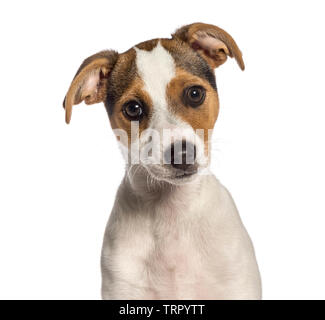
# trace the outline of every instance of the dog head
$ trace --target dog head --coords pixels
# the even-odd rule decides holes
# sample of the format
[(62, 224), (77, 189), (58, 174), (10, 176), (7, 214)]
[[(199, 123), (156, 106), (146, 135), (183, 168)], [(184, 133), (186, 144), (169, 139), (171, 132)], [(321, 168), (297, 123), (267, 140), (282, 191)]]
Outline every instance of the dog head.
[(138, 164), (144, 167), (154, 178), (176, 184), (192, 179), (209, 165), (209, 138), (218, 115), (219, 105), (214, 69), (224, 63), (228, 57), (234, 57), (240, 68), (244, 71), (244, 64), (240, 50), (231, 36), (223, 30), (213, 25), (196, 23), (179, 28), (170, 39), (156, 39), (143, 42), (120, 54), (112, 50), (100, 52), (88, 58), (83, 62), (74, 78), (63, 103), (66, 114), (66, 122), (70, 123), (73, 106), (83, 101), (87, 104), (104, 102), (112, 127), (120, 142), (129, 165)]

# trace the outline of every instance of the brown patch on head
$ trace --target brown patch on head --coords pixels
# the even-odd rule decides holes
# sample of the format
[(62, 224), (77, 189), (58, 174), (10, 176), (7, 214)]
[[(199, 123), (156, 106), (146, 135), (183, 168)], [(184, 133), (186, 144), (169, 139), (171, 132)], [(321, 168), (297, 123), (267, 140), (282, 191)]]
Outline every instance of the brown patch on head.
[[(180, 68), (176, 68), (176, 77), (167, 85), (167, 97), (170, 111), (187, 123), (191, 125), (194, 131), (202, 129), (204, 130), (204, 139), (206, 151), (207, 152), (209, 137), (209, 130), (212, 130), (217, 119), (219, 111), (219, 101), (217, 92), (206, 79), (196, 76)], [(193, 86), (202, 86), (205, 90), (205, 98), (202, 104), (197, 107), (193, 108), (184, 104), (183, 96), (184, 90)]]
[(154, 39), (150, 40), (147, 41), (143, 42), (142, 42), (136, 45), (137, 48), (141, 50), (151, 51), (152, 50), (157, 46), (158, 42), (161, 39)]
[[(111, 124), (113, 129), (122, 129), (126, 131), (128, 136), (128, 142), (131, 142), (131, 121), (123, 114), (123, 107), (127, 102), (135, 100), (141, 102), (144, 110), (144, 115), (139, 124), (139, 135), (148, 127), (152, 109), (152, 102), (150, 97), (144, 89), (144, 83), (137, 73), (136, 64), (136, 50), (133, 48), (124, 53), (120, 54), (118, 59), (112, 72), (109, 79), (107, 93), (107, 97), (105, 101), (105, 106), (107, 110)], [(142, 50), (150, 51), (156, 47), (159, 39), (148, 40), (135, 46), (136, 47)]]
[(141, 102), (144, 109), (144, 114), (143, 118), (139, 122), (139, 136), (143, 131), (143, 130), (147, 129), (149, 124), (150, 118), (152, 111), (152, 102), (150, 97), (143, 88), (144, 84), (142, 80), (137, 75), (132, 82), (119, 99), (115, 102), (114, 109), (109, 118), (113, 129), (122, 129), (126, 131), (128, 136), (128, 142), (130, 145), (131, 139), (131, 120), (127, 119), (123, 112), (123, 107), (127, 102), (135, 100)]
[[(121, 54), (120, 54), (108, 80), (107, 97), (105, 103), (105, 105), (109, 115), (112, 114), (115, 103), (124, 95), (126, 91), (131, 85), (138, 76), (136, 68), (136, 52), (134, 48), (132, 48), (127, 51)], [(135, 46), (142, 50), (151, 51), (157, 44), (159, 39), (155, 39), (146, 41)]]
[(161, 43), (164, 48), (171, 54), (175, 61), (176, 66), (194, 75), (202, 78), (207, 80), (214, 89), (217, 89), (216, 85), (214, 72), (206, 61), (202, 56), (195, 51), (186, 43), (177, 38), (173, 39), (161, 39)]
[(135, 61), (136, 53), (134, 49), (130, 49), (124, 53), (120, 54), (117, 60), (108, 80), (106, 100), (104, 101), (106, 109), (110, 116), (113, 112), (115, 103), (122, 97), (124, 93), (134, 80), (136, 76), (136, 68)]

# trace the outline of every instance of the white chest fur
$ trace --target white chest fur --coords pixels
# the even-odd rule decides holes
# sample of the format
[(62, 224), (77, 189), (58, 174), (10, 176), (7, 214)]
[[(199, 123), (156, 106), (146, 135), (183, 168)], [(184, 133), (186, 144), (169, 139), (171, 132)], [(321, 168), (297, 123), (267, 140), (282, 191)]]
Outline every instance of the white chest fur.
[(239, 218), (237, 211), (229, 194), (213, 176), (202, 178), (205, 182), (200, 185), (200, 193), (194, 188), (192, 194), (188, 188), (184, 193), (179, 190), (169, 198), (160, 200), (154, 207), (148, 203), (134, 203), (135, 199), (126, 194), (126, 188), (122, 185), (107, 228), (103, 245), (102, 260), (103, 284), (102, 293), (104, 299), (260, 299), (260, 279), (253, 249), (249, 238)]

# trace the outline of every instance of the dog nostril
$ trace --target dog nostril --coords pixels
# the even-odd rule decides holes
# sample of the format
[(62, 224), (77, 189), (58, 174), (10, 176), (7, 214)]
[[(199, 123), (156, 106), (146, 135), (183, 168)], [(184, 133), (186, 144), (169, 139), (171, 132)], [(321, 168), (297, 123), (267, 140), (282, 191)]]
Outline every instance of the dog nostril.
[(171, 145), (169, 149), (165, 152), (165, 157), (166, 163), (170, 164), (175, 168), (185, 171), (189, 169), (194, 165), (196, 157), (196, 148), (194, 144), (184, 140), (182, 141), (177, 141)]

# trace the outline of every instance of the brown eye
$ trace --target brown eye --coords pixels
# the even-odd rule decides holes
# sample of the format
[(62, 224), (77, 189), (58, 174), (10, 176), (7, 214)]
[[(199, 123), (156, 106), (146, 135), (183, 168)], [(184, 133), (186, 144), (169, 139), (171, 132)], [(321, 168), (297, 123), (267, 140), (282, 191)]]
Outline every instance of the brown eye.
[(135, 100), (131, 101), (130, 101), (123, 105), (123, 112), (126, 117), (130, 120), (132, 121), (141, 119), (143, 115), (143, 107), (141, 103)]
[(201, 86), (193, 86), (185, 89), (183, 95), (183, 99), (185, 104), (194, 108), (199, 106), (200, 105), (204, 102), (206, 93), (205, 89)]

